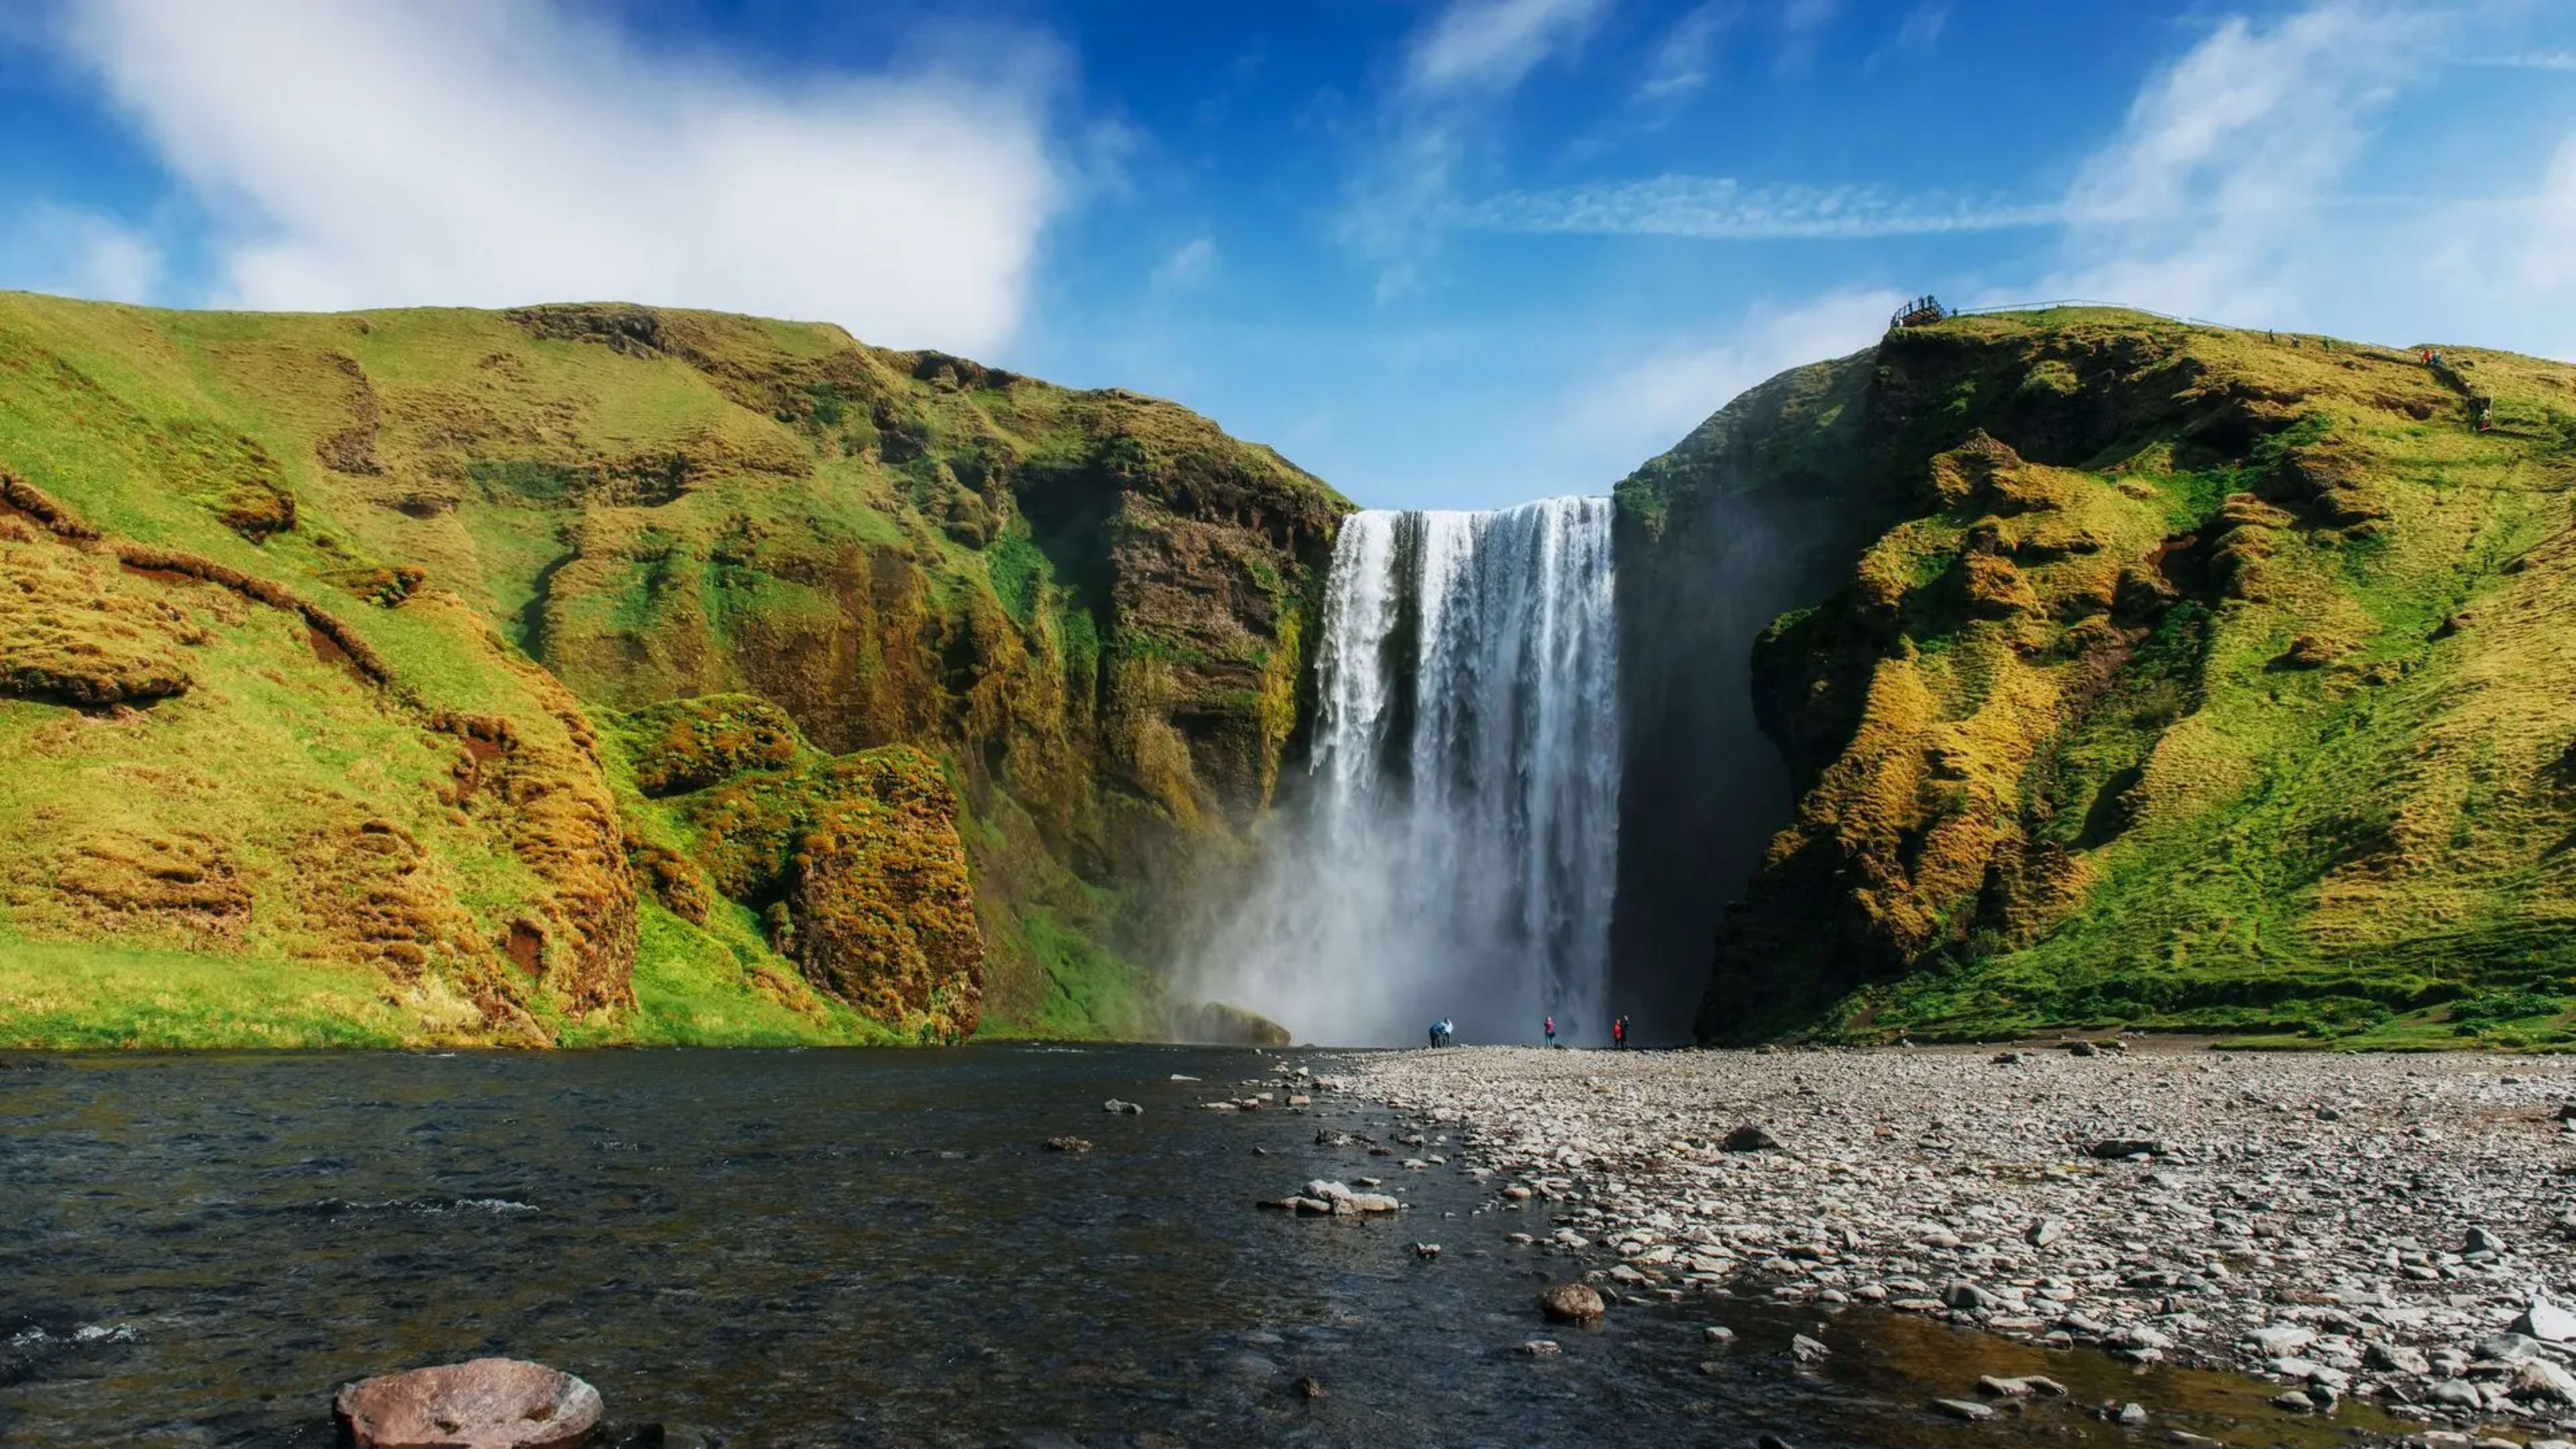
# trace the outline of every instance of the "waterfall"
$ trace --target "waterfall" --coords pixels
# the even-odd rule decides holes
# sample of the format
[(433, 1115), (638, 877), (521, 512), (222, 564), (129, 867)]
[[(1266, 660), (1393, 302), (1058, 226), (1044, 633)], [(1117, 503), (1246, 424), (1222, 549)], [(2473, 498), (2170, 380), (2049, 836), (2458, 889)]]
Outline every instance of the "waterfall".
[(1418, 1041), (1431, 1019), (1451, 1017), (1462, 1041), (1535, 1040), (1542, 1017), (1553, 1014), (1564, 1040), (1606, 1039), (1608, 925), (1615, 886), (1619, 758), (1609, 499), (1561, 497), (1494, 512), (1360, 512), (1343, 521), (1329, 577), (1317, 661), (1318, 706), (1306, 792), (1285, 821), (1262, 884), (1232, 910), (1199, 964), (1202, 989), (1281, 1020), (1303, 1040), (1342, 1044)]

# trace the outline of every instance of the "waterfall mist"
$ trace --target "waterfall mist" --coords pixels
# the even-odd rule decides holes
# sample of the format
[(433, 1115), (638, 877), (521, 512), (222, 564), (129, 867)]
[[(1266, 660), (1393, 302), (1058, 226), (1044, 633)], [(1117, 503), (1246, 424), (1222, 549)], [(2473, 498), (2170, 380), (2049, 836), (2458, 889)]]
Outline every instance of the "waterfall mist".
[(1194, 967), (1200, 992), (1275, 1017), (1301, 1039), (1341, 1045), (1419, 1041), (1432, 1019), (1452, 1018), (1461, 1041), (1532, 1040), (1551, 1013), (1563, 1040), (1607, 1039), (1608, 933), (1616, 884), (1620, 760), (1610, 499), (1558, 498), (1493, 512), (1362, 512), (1345, 519), (1335, 547), (1317, 656), (1318, 709), (1304, 792), (1276, 817), (1263, 872), (1248, 896), (1225, 911)]

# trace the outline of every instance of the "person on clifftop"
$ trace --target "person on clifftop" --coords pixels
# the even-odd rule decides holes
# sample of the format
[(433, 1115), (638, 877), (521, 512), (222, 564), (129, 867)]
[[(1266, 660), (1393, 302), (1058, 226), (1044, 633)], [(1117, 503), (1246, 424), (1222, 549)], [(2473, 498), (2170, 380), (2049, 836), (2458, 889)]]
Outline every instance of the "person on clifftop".
[(1613, 1019), (1612, 1032), (1614, 1049), (1623, 1049), (1626, 1041), (1626, 1018), (1622, 1016)]
[(1543, 1029), (1546, 1041), (1552, 1044), (1556, 1036), (1556, 1027), (1552, 1014), (1544, 1018)]

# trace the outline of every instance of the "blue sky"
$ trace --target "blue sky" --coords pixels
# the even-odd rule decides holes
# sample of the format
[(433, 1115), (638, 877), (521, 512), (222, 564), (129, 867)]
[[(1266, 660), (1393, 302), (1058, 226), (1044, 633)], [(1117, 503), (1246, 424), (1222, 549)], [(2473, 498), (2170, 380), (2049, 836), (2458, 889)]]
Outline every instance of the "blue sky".
[(1331, 0), (1236, 7), (1147, 1), (855, 7), (812, 0), (446, 0), (438, 5), (297, 0), (39, 0), (0, 11), (0, 285), (183, 306), (336, 307), (612, 297), (833, 320), (875, 343), (940, 347), (1075, 385), (1118, 385), (1174, 397), (1282, 450), (1369, 505), (1472, 507), (1605, 487), (1742, 389), (1784, 366), (1865, 346), (1900, 296), (1931, 289), (1957, 304), (2087, 297), (2235, 323), (2576, 356), (2576, 5), (2560, 0), (2100, 0)]

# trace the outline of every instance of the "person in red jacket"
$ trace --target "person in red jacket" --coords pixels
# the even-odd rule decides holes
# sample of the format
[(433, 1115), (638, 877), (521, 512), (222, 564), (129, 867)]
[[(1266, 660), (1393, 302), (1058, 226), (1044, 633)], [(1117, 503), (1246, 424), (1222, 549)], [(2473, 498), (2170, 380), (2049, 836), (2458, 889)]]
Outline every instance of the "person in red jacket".
[(1624, 1048), (1626, 1037), (1626, 1018), (1622, 1016), (1613, 1019), (1612, 1032), (1614, 1049), (1620, 1049)]

